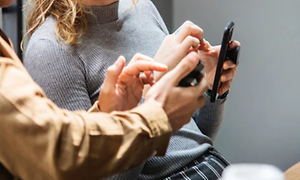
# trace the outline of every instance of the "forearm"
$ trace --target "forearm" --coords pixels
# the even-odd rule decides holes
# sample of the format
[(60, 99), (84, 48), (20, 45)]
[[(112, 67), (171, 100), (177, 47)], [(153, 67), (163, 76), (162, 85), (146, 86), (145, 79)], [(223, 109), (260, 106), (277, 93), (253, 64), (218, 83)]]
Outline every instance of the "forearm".
[[(5, 166), (15, 169), (17, 174), (24, 175), (24, 173), (28, 175), (23, 177), (32, 177), (33, 174), (38, 177), (46, 177), (47, 174), (54, 179), (101, 178), (123, 171), (142, 162), (151, 156), (156, 151), (161, 155), (163, 155), (167, 146), (170, 135), (170, 129), (167, 122), (163, 122), (166, 118), (157, 116), (155, 120), (148, 115), (144, 115), (143, 104), (140, 109), (136, 109), (130, 112), (115, 112), (111, 114), (94, 113), (90, 114), (82, 112), (76, 114), (66, 111), (62, 112), (58, 109), (51, 113), (44, 112), (40, 109), (35, 113), (37, 119), (32, 119), (11, 105), (11, 109), (15, 109), (13, 113), (7, 114), (1, 110), (3, 129), (1, 129), (2, 145), (0, 156)], [(144, 105), (154, 107), (152, 113), (156, 113), (161, 114), (160, 110), (155, 108), (152, 104)], [(10, 114), (13, 114), (18, 119), (12, 119)], [(153, 121), (163, 121), (158, 124)], [(9, 107), (8, 101), (4, 106)], [(18, 162), (14, 161), (17, 157)], [(1, 102), (4, 102), (1, 96)], [(33, 112), (37, 110), (31, 109)]]
[(197, 110), (193, 116), (194, 119), (199, 128), (202, 132), (204, 134), (211, 138), (213, 140), (215, 139), (221, 125), (224, 115), (225, 102), (226, 100), (217, 99), (216, 102), (212, 103), (210, 101), (210, 97), (206, 95), (205, 95), (207, 100), (206, 105), (201, 108)]
[[(154, 104), (146, 102), (146, 103), (131, 111), (127, 112), (114, 112), (110, 114), (101, 114), (101, 118), (99, 113), (84, 114), (82, 117), (86, 120), (87, 126), (95, 130), (89, 131), (90, 135), (85, 137), (87, 142), (94, 142), (85, 147), (91, 150), (85, 159), (95, 165), (89, 167), (88, 172), (80, 174), (93, 174), (98, 173), (92, 178), (106, 177), (123, 171), (141, 163), (156, 153), (156, 155), (164, 155), (167, 148), (171, 130), (166, 117), (162, 109)], [(94, 159), (89, 159), (92, 155)]]

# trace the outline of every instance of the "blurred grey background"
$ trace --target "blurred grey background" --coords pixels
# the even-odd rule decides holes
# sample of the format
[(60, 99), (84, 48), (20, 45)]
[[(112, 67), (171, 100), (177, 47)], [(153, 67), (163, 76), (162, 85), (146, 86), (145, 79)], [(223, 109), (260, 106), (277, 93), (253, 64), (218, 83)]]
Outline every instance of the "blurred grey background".
[(153, 0), (168, 26), (171, 33), (186, 20), (190, 20), (201, 27), (204, 31), (204, 37), (213, 45), (220, 44), (224, 28), (229, 21), (234, 21), (236, 25), (233, 38), (240, 41), (242, 45), (240, 61), (237, 74), (232, 85), (225, 112), (225, 118), (215, 144), (218, 150), (233, 163), (266, 163), (275, 165), (284, 170), (300, 161), (300, 91), (299, 79), (300, 56), (300, 0), (253, 0), (249, 1), (231, 0)]

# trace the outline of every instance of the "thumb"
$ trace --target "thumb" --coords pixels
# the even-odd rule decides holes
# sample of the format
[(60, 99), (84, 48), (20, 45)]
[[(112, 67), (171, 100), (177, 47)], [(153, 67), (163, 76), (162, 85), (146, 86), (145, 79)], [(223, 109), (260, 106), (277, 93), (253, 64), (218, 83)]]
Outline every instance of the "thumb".
[(203, 38), (203, 39), (204, 40), (200, 41), (200, 45), (198, 49), (200, 50), (204, 50), (204, 51), (208, 50), (211, 46), (210, 43)]
[(166, 79), (170, 82), (171, 82), (176, 85), (187, 75), (196, 67), (199, 62), (199, 56), (194, 52), (190, 52), (189, 54), (184, 57), (174, 69), (167, 74), (165, 74), (169, 77)]
[(125, 65), (126, 59), (125, 61), (125, 57), (121, 56), (120, 56), (113, 65), (109, 66), (107, 70), (105, 79), (101, 90), (110, 91), (114, 90), (118, 80), (118, 78), (122, 71)]

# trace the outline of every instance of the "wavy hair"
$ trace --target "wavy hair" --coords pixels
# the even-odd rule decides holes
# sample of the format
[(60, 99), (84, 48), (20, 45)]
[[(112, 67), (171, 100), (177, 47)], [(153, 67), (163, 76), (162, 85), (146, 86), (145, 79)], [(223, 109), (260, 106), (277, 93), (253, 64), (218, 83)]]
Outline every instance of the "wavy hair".
[[(80, 38), (83, 34), (87, 32), (88, 28), (88, 22), (86, 17), (86, 13), (91, 13), (87, 11), (88, 7), (86, 9), (84, 6), (83, 0), (32, 0), (28, 2), (32, 7), (29, 14), (27, 21), (27, 31), (24, 37), (28, 36), (30, 37), (36, 30), (40, 26), (44, 23), (47, 17), (52, 16), (57, 20), (55, 28), (56, 38), (58, 42), (64, 41), (65, 44), (70, 45), (74, 45), (78, 44)], [(139, 0), (132, 0), (134, 7)]]

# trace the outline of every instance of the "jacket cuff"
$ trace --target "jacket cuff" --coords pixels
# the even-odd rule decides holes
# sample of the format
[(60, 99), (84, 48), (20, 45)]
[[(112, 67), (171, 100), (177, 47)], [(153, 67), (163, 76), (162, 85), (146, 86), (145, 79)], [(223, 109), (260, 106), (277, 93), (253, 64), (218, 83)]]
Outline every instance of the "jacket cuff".
[(88, 111), (89, 113), (96, 112), (101, 112), (101, 111), (98, 105), (98, 101), (96, 101), (93, 105)]
[(130, 111), (137, 114), (140, 116), (147, 122), (151, 132), (150, 136), (153, 140), (153, 147), (156, 151), (154, 155), (162, 156), (165, 155), (171, 135), (172, 131), (172, 129), (168, 119), (167, 115), (163, 109), (158, 103), (146, 101), (146, 102), (137, 107)]

